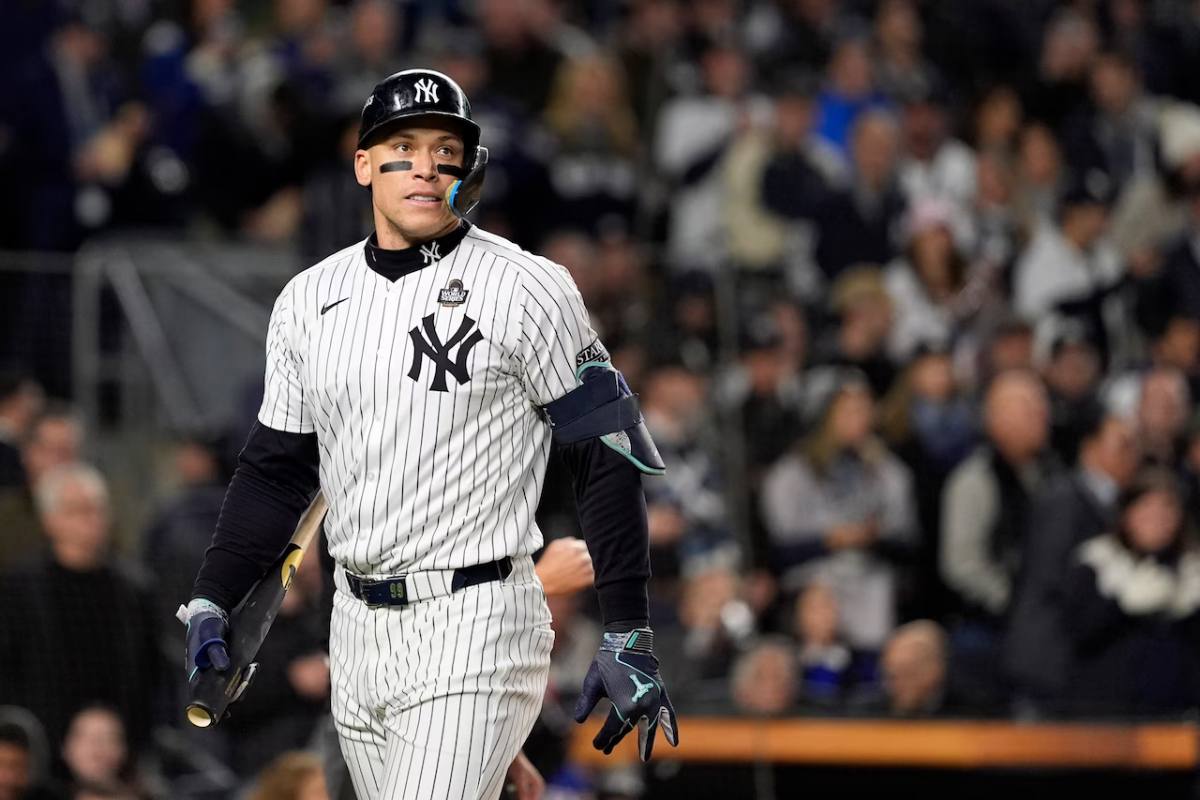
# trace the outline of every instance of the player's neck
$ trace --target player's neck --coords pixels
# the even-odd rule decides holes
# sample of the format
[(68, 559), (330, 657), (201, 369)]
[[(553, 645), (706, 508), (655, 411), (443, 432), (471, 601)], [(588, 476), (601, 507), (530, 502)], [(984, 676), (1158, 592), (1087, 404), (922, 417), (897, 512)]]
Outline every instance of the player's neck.
[(418, 237), (403, 234), (396, 226), (384, 219), (376, 221), (376, 242), (378, 247), (385, 250), (404, 250), (424, 244), (431, 240), (438, 239), (455, 230), (460, 224), (460, 220), (452, 215), (446, 222), (446, 224), (428, 236)]

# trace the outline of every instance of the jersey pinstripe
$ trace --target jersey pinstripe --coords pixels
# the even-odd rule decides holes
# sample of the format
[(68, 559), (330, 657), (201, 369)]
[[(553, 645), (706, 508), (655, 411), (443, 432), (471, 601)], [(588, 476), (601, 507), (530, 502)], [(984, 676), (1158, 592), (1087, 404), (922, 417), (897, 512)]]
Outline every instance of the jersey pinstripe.
[(320, 478), (330, 505), (325, 529), (331, 554), (347, 570), (370, 577), (430, 569), (451, 569), (534, 552), (543, 541), (534, 519), (552, 436), (538, 408), (578, 386), (576, 356), (598, 343), (580, 296), (566, 269), (494, 235), (472, 227), (459, 245), (443, 257), (428, 247), (427, 265), (392, 282), (370, 269), (361, 243), (342, 250), (292, 279), (277, 298), (269, 326), (265, 393), (258, 417), (262, 424), (288, 432), (316, 432), (321, 456)]

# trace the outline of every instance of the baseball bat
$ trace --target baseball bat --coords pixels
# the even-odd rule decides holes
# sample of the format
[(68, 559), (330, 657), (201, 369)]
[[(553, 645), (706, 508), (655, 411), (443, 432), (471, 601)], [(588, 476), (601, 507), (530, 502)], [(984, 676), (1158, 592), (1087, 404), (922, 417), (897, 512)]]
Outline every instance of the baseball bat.
[(223, 719), (230, 705), (241, 697), (251, 681), (257, 668), (255, 658), (273, 623), (286, 594), (307, 550), (316, 537), (327, 509), (326, 499), (319, 491), (299, 522), (291, 540), (265, 574), (254, 586), (231, 615), (228, 644), (229, 668), (222, 673), (212, 668), (197, 671), (189, 683), (190, 699), (186, 709), (186, 717), (192, 725), (202, 728), (214, 726)]

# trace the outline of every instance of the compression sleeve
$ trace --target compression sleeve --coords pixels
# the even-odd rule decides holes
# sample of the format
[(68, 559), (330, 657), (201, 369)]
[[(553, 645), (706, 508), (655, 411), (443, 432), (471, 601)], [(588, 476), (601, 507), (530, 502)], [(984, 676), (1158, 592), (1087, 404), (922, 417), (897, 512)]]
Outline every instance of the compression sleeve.
[(292, 536), (299, 519), (318, 487), (319, 452), (315, 433), (290, 433), (273, 429), (256, 422), (239, 457), (237, 468), (228, 488), (213, 538), (195, 582), (193, 596), (208, 599), (231, 611), (245, 596), (283, 549)]
[(650, 575), (647, 514), (640, 473), (630, 462), (608, 447), (598, 437), (563, 446), (561, 453), (573, 476), (575, 496), (582, 530), (594, 563), (596, 587), (603, 620), (606, 626), (618, 625), (630, 628), (647, 626), (649, 617), (646, 585)]

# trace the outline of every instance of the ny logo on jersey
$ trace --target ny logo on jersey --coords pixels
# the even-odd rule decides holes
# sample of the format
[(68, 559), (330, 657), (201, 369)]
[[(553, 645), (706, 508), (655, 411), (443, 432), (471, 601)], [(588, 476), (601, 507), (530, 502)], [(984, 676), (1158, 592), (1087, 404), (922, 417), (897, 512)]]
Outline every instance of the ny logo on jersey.
[(416, 102), (421, 103), (438, 103), (438, 86), (432, 79), (424, 78), (415, 82), (416, 96)]
[(441, 258), (439, 243), (435, 241), (427, 245), (420, 247), (419, 251), (424, 260), (424, 265), (429, 266)]
[[(447, 392), (446, 374), (450, 373), (461, 386), (470, 380), (467, 363), (471, 350), (484, 338), (481, 332), (475, 328), (476, 321), (465, 315), (457, 331), (443, 344), (434, 328), (434, 314), (423, 317), (421, 328), (415, 327), (409, 331), (414, 352), (413, 361), (407, 377), (415, 381), (419, 381), (425, 357), (432, 361), (435, 372), (430, 391)], [(451, 351), (457, 346), (457, 355), (451, 357)]]

